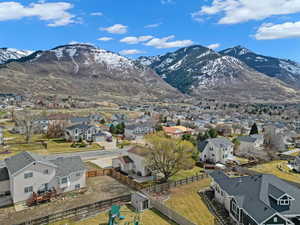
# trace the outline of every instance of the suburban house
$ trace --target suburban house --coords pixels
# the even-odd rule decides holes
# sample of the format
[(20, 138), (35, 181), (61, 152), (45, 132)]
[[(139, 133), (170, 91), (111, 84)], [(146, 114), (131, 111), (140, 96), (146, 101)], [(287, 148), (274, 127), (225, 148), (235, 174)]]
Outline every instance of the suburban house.
[(185, 134), (192, 134), (193, 130), (189, 128), (182, 126), (174, 126), (170, 127), (163, 127), (163, 131), (168, 135), (175, 138), (179, 138), (183, 136)]
[(89, 142), (94, 141), (95, 137), (95, 136), (98, 132), (98, 128), (94, 126), (90, 125), (82, 124), (78, 124), (76, 125), (75, 125), (65, 128), (65, 139), (68, 141), (78, 141), (82, 140), (89, 141)]
[(287, 182), (284, 181), (271, 174), (263, 174), (252, 176), (248, 176), (231, 178), (229, 177), (221, 171), (215, 171), (210, 174), (212, 181), (211, 187), (213, 190), (215, 200), (223, 205), (236, 224), (245, 225), (295, 225), (300, 225), (300, 189)]
[(141, 147), (136, 146), (128, 150), (128, 155), (124, 156), (121, 156), (112, 160), (113, 169), (114, 168), (118, 169), (121, 171), (129, 175), (133, 175), (134, 174), (138, 176), (144, 177), (151, 176), (151, 172), (147, 166), (146, 157), (148, 153), (145, 149)]
[(13, 156), (12, 156), (4, 160), (6, 166), (0, 169), (0, 201), (1, 205), (9, 205), (6, 203), (16, 203), (28, 200), (34, 192), (40, 194), (55, 189), (58, 193), (67, 192), (86, 187), (86, 169), (83, 162), (79, 156), (65, 157), (49, 158), (37, 155), (30, 152), (23, 152)]
[(126, 125), (125, 128), (125, 132), (124, 134), (126, 138), (132, 139), (136, 139), (138, 137), (142, 137), (146, 135), (154, 132), (155, 131), (154, 126), (150, 123), (139, 123), (137, 124)]
[(229, 160), (233, 160), (233, 148), (234, 146), (232, 142), (228, 139), (223, 137), (219, 137), (219, 138), (208, 139), (199, 143), (198, 146), (198, 150), (201, 152), (200, 157), (200, 161), (206, 163), (210, 163), (214, 164), (218, 163), (225, 164)]
[(264, 145), (264, 140), (263, 135), (255, 134), (256, 135), (244, 136), (240, 136), (236, 139), (238, 140), (240, 144), (239, 148), (242, 149), (249, 149), (254, 148), (256, 149)]

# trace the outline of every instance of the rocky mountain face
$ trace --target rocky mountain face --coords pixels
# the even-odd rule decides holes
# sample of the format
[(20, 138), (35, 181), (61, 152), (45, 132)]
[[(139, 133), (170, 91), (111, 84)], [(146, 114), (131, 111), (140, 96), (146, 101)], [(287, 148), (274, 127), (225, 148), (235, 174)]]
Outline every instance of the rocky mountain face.
[(18, 59), (29, 55), (33, 52), (31, 51), (23, 50), (19, 50), (11, 48), (0, 48), (0, 64), (3, 64), (11, 60), (13, 60)]
[(235, 57), (224, 55), (202, 46), (197, 45), (180, 49), (178, 51), (164, 55), (153, 57), (142, 57), (137, 60), (138, 63), (151, 67), (166, 81), (174, 87), (185, 93), (198, 97), (213, 97), (226, 100), (259, 101), (283, 101), (298, 98), (298, 91), (278, 79), (270, 77), (251, 68)]
[(80, 44), (60, 46), (47, 51), (37, 51), (29, 55), (9, 62), (0, 66), (0, 87), (1, 91), (5, 91), (23, 93), (31, 93), (38, 95), (58, 94), (63, 95), (82, 96), (96, 99), (101, 96), (111, 96), (128, 97), (152, 99), (183, 96), (180, 92), (165, 82), (150, 68), (140, 65), (136, 65), (134, 61), (116, 54), (90, 45)]
[(253, 52), (248, 49), (241, 46), (238, 46), (221, 51), (220, 54), (234, 57), (240, 60), (246, 64), (250, 67), (254, 69), (271, 77), (279, 79), (292, 86), (296, 88), (300, 88), (300, 64), (293, 61), (260, 55)]

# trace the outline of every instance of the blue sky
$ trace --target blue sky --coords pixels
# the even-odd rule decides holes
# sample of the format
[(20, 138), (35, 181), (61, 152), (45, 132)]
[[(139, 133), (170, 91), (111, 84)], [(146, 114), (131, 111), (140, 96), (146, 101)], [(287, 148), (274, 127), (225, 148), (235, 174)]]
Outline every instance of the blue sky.
[(155, 55), (173, 51), (181, 47), (196, 44), (207, 46), (219, 50), (238, 45), (242, 45), (254, 51), (267, 55), (292, 59), (300, 62), (300, 0), (294, 0), (71, 0), (67, 1), (61, 0), (35, 1), (31, 0), (12, 0), (8, 1), (0, 1), (0, 46), (30, 50), (49, 49), (59, 45), (75, 42), (91, 43), (99, 47), (126, 55), (130, 57), (137, 57), (141, 55)]

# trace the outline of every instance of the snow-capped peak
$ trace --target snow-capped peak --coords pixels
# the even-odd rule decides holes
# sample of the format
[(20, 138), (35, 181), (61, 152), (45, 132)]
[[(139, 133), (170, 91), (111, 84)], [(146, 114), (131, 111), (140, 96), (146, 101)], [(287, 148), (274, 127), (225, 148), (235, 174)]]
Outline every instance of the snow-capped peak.
[(29, 55), (33, 53), (33, 51), (25, 50), (20, 50), (12, 48), (0, 48), (0, 64), (6, 63), (9, 60), (18, 59)]

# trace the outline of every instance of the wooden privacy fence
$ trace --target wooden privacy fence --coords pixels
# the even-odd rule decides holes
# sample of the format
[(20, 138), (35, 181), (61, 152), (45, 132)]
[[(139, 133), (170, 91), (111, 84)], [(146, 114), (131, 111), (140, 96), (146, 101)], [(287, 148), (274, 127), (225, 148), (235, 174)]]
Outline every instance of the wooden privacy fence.
[[(127, 195), (125, 195), (117, 197), (112, 199), (101, 201), (86, 205), (74, 208), (69, 209), (64, 211), (52, 214), (49, 214), (48, 216), (37, 218), (32, 219), (19, 223), (14, 223), (17, 225), (43, 225), (70, 218), (85, 218), (96, 214), (100, 212), (100, 210), (104, 210), (110, 207), (114, 204), (122, 205), (131, 201), (131, 194)], [(1, 221), (0, 222), (2, 225)]]
[(90, 170), (86, 172), (86, 176), (89, 177), (105, 176), (107, 176), (111, 174), (113, 169), (96, 169), (94, 170)]
[(157, 210), (169, 219), (175, 222), (180, 225), (196, 225), (196, 224), (190, 221), (181, 215), (179, 214), (175, 211), (169, 208), (163, 204), (158, 201), (153, 199), (154, 198), (150, 198), (150, 203), (151, 207), (156, 209)]
[(143, 192), (151, 193), (155, 192), (156, 193), (164, 192), (169, 190), (172, 188), (174, 188), (191, 183), (207, 178), (208, 178), (208, 174), (204, 173), (205, 174), (199, 174), (189, 177), (179, 180), (175, 181), (171, 181), (166, 183), (160, 184), (152, 185), (143, 189)]

